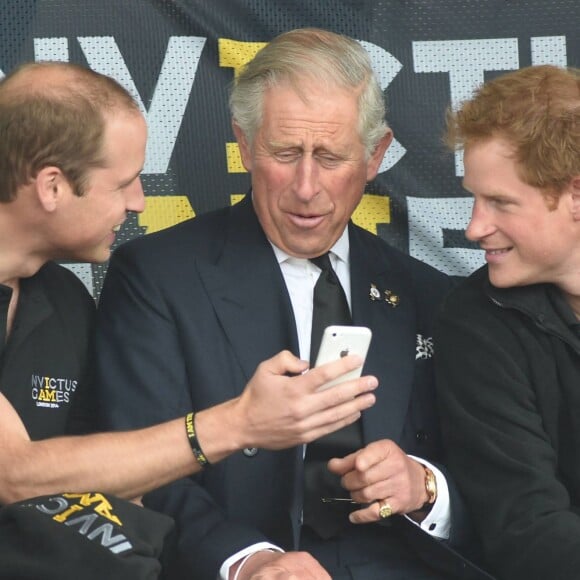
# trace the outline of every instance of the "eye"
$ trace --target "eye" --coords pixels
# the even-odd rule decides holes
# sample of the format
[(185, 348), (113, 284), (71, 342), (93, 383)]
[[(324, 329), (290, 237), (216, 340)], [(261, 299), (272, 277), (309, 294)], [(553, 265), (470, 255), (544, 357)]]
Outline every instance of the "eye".
[(283, 163), (289, 163), (294, 161), (299, 158), (300, 152), (293, 150), (284, 150), (282, 151), (278, 151), (274, 153), (274, 157), (279, 161)]
[(492, 198), (489, 200), (490, 204), (498, 208), (498, 209), (502, 209), (506, 208), (512, 204), (512, 201), (505, 198), (502, 198), (498, 197), (496, 198)]
[(329, 153), (320, 153), (316, 155), (316, 156), (320, 163), (325, 167), (330, 168), (335, 167), (341, 163), (342, 159), (336, 156)]

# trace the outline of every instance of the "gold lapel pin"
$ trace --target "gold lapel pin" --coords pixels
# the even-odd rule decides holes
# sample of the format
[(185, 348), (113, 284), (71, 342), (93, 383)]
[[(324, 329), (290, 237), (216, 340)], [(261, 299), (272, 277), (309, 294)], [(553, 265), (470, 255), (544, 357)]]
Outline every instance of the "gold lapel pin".
[(400, 303), (400, 299), (398, 295), (394, 294), (391, 290), (386, 290), (383, 292), (384, 298), (380, 292), (375, 283), (371, 283), (369, 292), (369, 296), (372, 301), (383, 300), (393, 307), (397, 307)]
[(385, 290), (384, 293), (385, 297), (385, 301), (391, 306), (394, 308), (398, 306), (400, 302), (400, 300), (399, 296), (395, 294), (390, 290)]

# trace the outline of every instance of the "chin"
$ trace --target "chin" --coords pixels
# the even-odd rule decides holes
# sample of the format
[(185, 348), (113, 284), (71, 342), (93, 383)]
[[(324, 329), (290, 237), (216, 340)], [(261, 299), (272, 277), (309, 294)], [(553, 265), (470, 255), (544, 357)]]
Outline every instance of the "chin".
[(100, 264), (105, 262), (109, 260), (111, 256), (111, 249), (101, 250), (90, 253), (85, 255), (77, 256), (76, 261), (81, 262), (93, 264)]
[(497, 288), (507, 288), (519, 285), (519, 284), (507, 281), (502, 280), (498, 280), (492, 277), (490, 277), (490, 281), (491, 285)]
[(506, 288), (526, 286), (532, 285), (538, 283), (538, 281), (528, 278), (524, 277), (504, 276), (495, 276), (490, 274), (489, 278), (490, 282), (494, 287), (501, 288)]
[(521, 282), (518, 282), (518, 279), (513, 276), (507, 276), (492, 272), (491, 269), (488, 271), (489, 279), (490, 283), (495, 287), (500, 288), (509, 288), (509, 287), (522, 285)]

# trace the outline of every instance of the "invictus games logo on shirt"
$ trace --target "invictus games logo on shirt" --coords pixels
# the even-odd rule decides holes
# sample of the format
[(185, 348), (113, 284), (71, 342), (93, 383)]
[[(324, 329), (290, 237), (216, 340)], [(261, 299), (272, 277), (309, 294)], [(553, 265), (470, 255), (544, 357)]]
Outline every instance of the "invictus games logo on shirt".
[(60, 408), (61, 405), (70, 403), (71, 398), (77, 387), (77, 379), (57, 378), (32, 374), (31, 379), (31, 395), (37, 407)]

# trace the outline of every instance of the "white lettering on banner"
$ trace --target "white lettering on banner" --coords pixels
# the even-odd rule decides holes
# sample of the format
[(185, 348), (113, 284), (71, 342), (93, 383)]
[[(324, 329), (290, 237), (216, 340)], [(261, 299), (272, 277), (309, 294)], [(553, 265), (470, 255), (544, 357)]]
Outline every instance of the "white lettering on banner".
[(53, 38), (34, 38), (34, 53), (36, 61), (52, 61), (69, 62), (68, 38), (64, 37), (57, 37)]
[(443, 229), (458, 230), (464, 230), (469, 222), (473, 205), (473, 198), (429, 198), (407, 197), (409, 240), (409, 253), (416, 258), (427, 263), (449, 275), (460, 276), (467, 276), (485, 263), (483, 251), (478, 249), (462, 248), (444, 248)]
[(92, 294), (94, 290), (93, 281), (93, 277), (92, 268), (91, 264), (83, 263), (61, 263), (60, 265), (68, 269), (74, 273), (84, 284), (91, 294)]
[(550, 64), (563, 67), (567, 67), (567, 61), (566, 36), (547, 36), (545, 37), (531, 37), (531, 61), (533, 65)]
[(169, 40), (167, 49), (149, 109), (146, 109), (122, 55), (113, 37), (79, 37), (78, 40), (90, 67), (96, 71), (114, 78), (130, 92), (138, 103), (147, 120), (149, 131), (145, 166), (143, 174), (162, 174), (166, 173), (189, 98), (206, 38), (190, 36), (179, 37), (173, 36)]
[[(421, 41), (413, 42), (413, 56), (415, 72), (424, 73), (449, 72), (451, 105), (456, 110), (461, 102), (471, 97), (475, 88), (484, 82), (484, 71), (514, 70), (519, 68), (518, 38), (500, 38), (493, 39), (458, 40), (442, 41)], [(457, 151), (455, 157), (456, 176), (463, 176), (463, 151)]]
[[(77, 38), (89, 66), (94, 70), (113, 77), (130, 91), (148, 121), (149, 135), (144, 174), (163, 174), (167, 172), (189, 100), (207, 38), (194, 36), (169, 36), (165, 55), (151, 95), (143, 100), (114, 36), (82, 36)], [(413, 68), (415, 73), (448, 73), (451, 105), (456, 109), (463, 100), (471, 97), (475, 88), (484, 81), (486, 71), (505, 71), (519, 68), (519, 38), (488, 38), (423, 41), (412, 41)], [(408, 197), (409, 230), (409, 253), (453, 275), (466, 275), (483, 263), (482, 252), (473, 249), (456, 247), (443, 247), (443, 228), (461, 230), (467, 225), (470, 208), (465, 207), (463, 198), (422, 198)], [(542, 36), (529, 38), (531, 63), (567, 66), (566, 36)], [(401, 71), (404, 65), (383, 47), (360, 39), (360, 44), (367, 50), (382, 91), (386, 90)], [(33, 38), (35, 60), (50, 60), (66, 62), (70, 60), (69, 43), (75, 41), (66, 37)], [(379, 174), (389, 170), (407, 153), (405, 147), (395, 139), (388, 150), (379, 168)], [(77, 275), (93, 294), (93, 277), (91, 264), (63, 264)], [(463, 176), (463, 153), (457, 151), (455, 159), (456, 176)], [(0, 69), (0, 78), (5, 75)]]
[[(380, 87), (384, 91), (400, 71), (403, 66), (398, 59), (381, 47), (366, 41), (358, 41), (369, 54), (372, 67), (377, 77)], [(380, 165), (378, 172), (383, 173), (395, 165), (406, 153), (406, 149), (394, 138)]]

